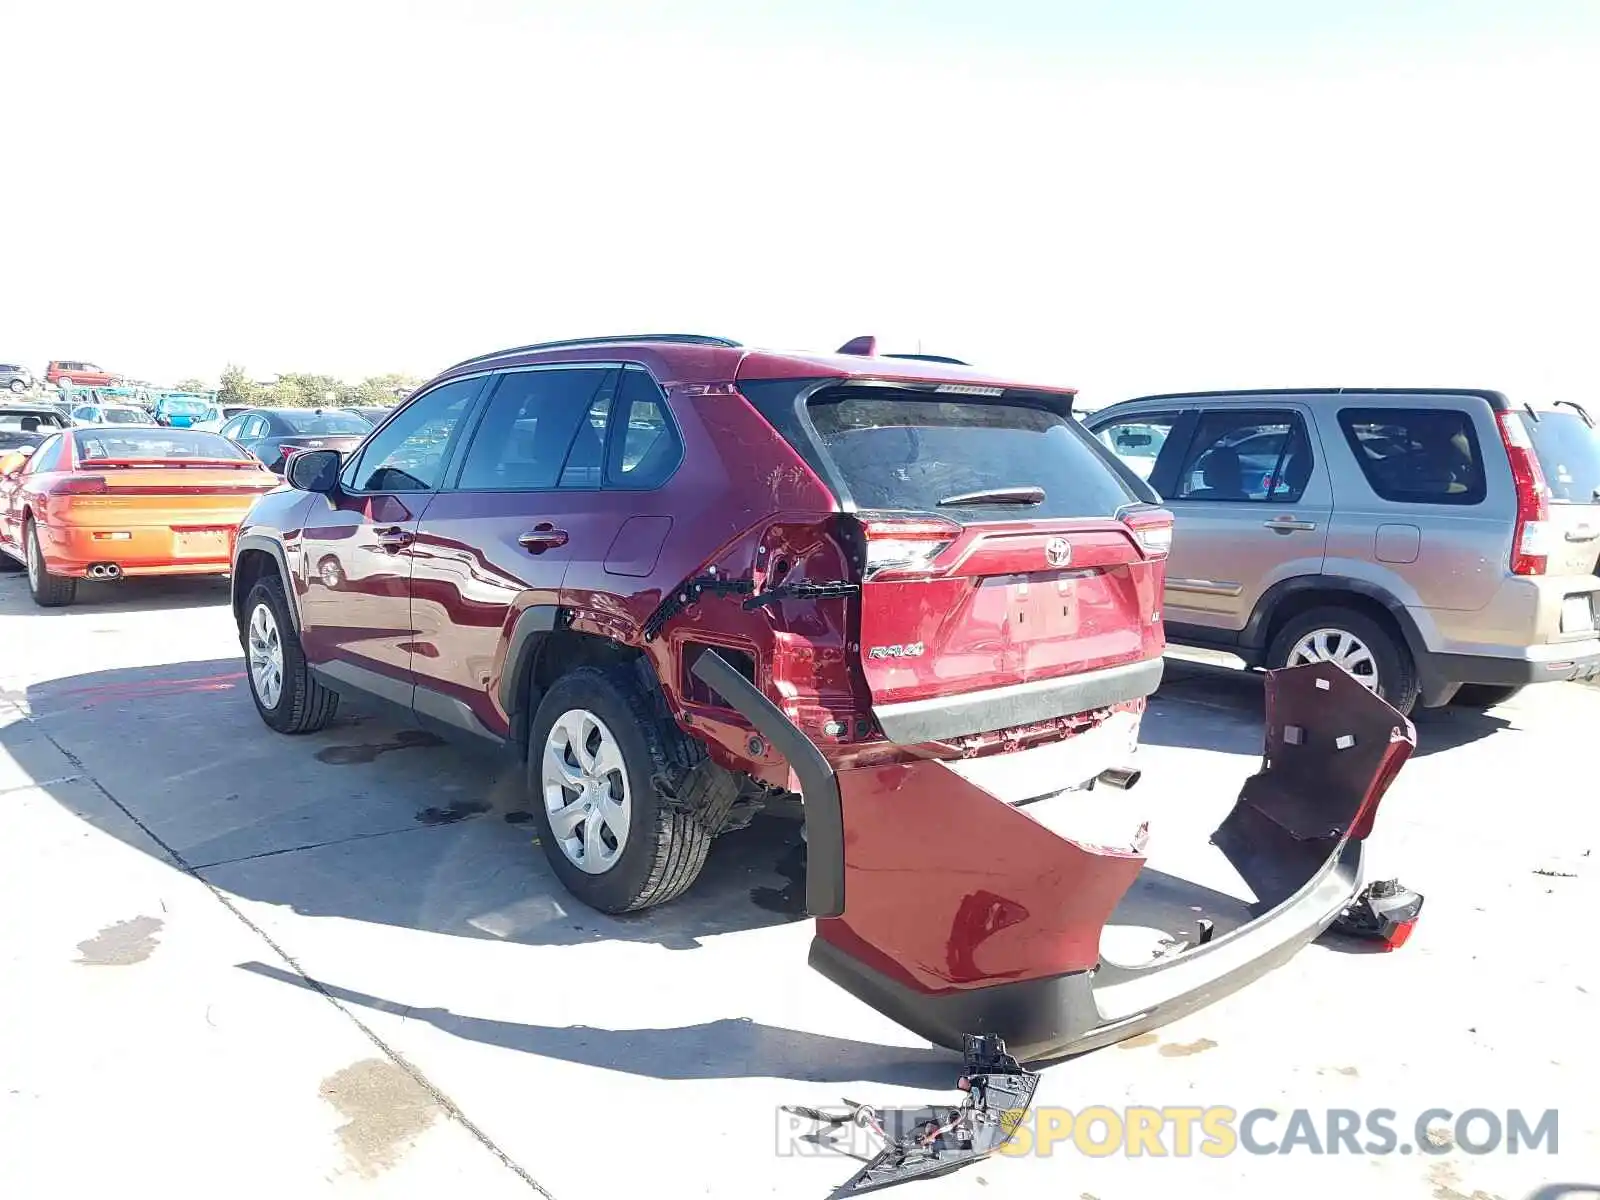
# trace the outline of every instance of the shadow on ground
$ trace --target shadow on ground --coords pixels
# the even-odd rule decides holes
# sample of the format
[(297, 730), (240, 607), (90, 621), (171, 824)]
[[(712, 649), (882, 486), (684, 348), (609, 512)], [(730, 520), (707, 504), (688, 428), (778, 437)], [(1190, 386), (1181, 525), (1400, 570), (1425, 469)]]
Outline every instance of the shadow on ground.
[(681, 1027), (620, 1029), (545, 1026), (467, 1016), (439, 1008), (417, 1007), (347, 989), (319, 980), (314, 985), (301, 976), (262, 962), (239, 963), (242, 970), (297, 987), (318, 988), (342, 1004), (425, 1022), (447, 1034), (491, 1046), (661, 1080), (695, 1080), (766, 1077), (821, 1083), (867, 1081), (912, 1087), (949, 1088), (957, 1057), (946, 1050), (893, 1047), (771, 1026), (746, 1019), (725, 1019)]
[(29, 686), (2, 696), (33, 716), (0, 729), (0, 742), (37, 784), (90, 823), (148, 852), (160, 852), (232, 894), (310, 916), (345, 918), (439, 933), (536, 945), (566, 945), (608, 940), (652, 942), (673, 949), (695, 948), (701, 937), (786, 923), (803, 918), (799, 822), (766, 817), (717, 841), (697, 886), (677, 902), (642, 913), (610, 918), (572, 900), (547, 867), (522, 787), (522, 764), (509, 754), (450, 745), (383, 712), (345, 704), (334, 724), (319, 734), (290, 738), (268, 731), (255, 712), (238, 659), (221, 659), (80, 675)]
[(230, 580), (224, 576), (163, 578), (159, 577), (131, 578), (111, 583), (80, 581), (72, 605), (62, 608), (42, 608), (36, 605), (29, 594), (25, 575), (20, 570), (13, 572), (0, 571), (0, 615), (33, 615), (43, 617), (61, 617), (84, 609), (124, 612), (148, 612), (175, 611), (228, 604), (231, 593)]
[[(1150, 704), (1150, 718), (1141, 726), (1141, 741), (1157, 745), (1258, 754), (1262, 751), (1265, 677), (1263, 673), (1168, 659), (1163, 683)], [(1412, 714), (1418, 742), (1416, 755), (1420, 757), (1470, 744), (1511, 726), (1511, 721), (1498, 715), (1449, 706), (1436, 709), (1417, 708)], [(1196, 709), (1206, 714), (1208, 719), (1197, 719)]]

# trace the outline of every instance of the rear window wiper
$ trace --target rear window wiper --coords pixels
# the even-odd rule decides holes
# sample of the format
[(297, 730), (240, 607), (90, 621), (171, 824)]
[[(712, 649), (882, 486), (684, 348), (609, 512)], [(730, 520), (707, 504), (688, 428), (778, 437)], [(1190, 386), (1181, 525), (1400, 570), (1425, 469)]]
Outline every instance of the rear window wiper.
[(937, 502), (937, 506), (998, 505), (1012, 505), (1031, 506), (1043, 503), (1046, 497), (1044, 489), (1037, 486), (1020, 486), (982, 490), (958, 494), (942, 498)]

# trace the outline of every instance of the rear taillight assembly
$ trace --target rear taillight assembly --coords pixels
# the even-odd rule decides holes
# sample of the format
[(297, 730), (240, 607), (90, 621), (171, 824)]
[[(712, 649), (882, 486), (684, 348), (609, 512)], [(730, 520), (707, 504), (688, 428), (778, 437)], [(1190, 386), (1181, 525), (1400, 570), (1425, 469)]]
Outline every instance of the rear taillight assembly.
[(1123, 521), (1132, 532), (1142, 551), (1150, 558), (1165, 558), (1170, 552), (1173, 541), (1174, 515), (1169, 511), (1162, 509), (1149, 509), (1126, 514)]
[(106, 478), (102, 476), (74, 476), (56, 482), (51, 488), (52, 495), (104, 495), (109, 490)]
[(1550, 521), (1549, 490), (1530, 436), (1520, 414), (1502, 411), (1497, 417), (1512, 473), (1517, 509), (1510, 567), (1513, 575), (1537, 576), (1546, 574), (1554, 529)]
[(886, 572), (916, 572), (930, 569), (937, 556), (959, 536), (962, 527), (952, 521), (935, 517), (881, 518), (858, 518), (864, 543), (864, 578), (869, 580)]

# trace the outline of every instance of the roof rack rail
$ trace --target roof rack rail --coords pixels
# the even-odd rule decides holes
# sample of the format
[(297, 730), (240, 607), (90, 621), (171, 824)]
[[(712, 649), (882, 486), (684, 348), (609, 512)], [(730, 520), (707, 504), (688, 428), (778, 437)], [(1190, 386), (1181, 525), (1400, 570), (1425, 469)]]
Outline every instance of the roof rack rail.
[(918, 353), (885, 354), (884, 357), (934, 362), (952, 365), (967, 366), (972, 365), (964, 361), (946, 356)]
[(607, 335), (556, 340), (513, 347), (472, 357), (455, 364), (452, 369), (513, 354), (530, 353), (546, 350), (601, 345), (649, 342), (712, 346), (731, 349), (743, 348), (739, 342), (724, 338), (706, 335), (667, 333), (663, 334)]

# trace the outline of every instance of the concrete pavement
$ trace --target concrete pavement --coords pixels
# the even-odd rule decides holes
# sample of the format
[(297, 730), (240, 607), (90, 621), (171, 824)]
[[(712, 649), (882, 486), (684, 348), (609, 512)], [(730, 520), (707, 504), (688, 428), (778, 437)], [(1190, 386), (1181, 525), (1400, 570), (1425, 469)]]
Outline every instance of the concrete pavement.
[[(609, 1195), (820, 1198), (855, 1169), (846, 1158), (780, 1156), (780, 1103), (919, 1102), (950, 1091), (955, 1064), (806, 969), (807, 923), (794, 917), (794, 825), (769, 819), (718, 842), (706, 875), (682, 902), (623, 921), (578, 907), (552, 879), (531, 839), (515, 764), (443, 745), (352, 707), (325, 733), (289, 740), (264, 729), (251, 706), (221, 581), (85, 587), (70, 610), (35, 610), (18, 575), (0, 575), (0, 897), (11, 915), (1, 936), (0, 1196), (55, 1196), (149, 1184), (171, 1195), (551, 1195), (564, 1200)], [(1248, 989), (1129, 1048), (1112, 1048), (1045, 1071), (1038, 1104), (1352, 1108), (1561, 1109), (1560, 1155), (1092, 1157), (1073, 1152), (993, 1161), (903, 1192), (928, 1199), (993, 1193), (1057, 1197), (1352, 1195), (1523, 1200), (1548, 1183), (1600, 1179), (1593, 1028), (1600, 985), (1587, 919), (1600, 909), (1594, 755), (1600, 691), (1564, 686), (1536, 689), (1490, 715), (1421, 714), (1421, 749), (1386, 802), (1372, 846), (1378, 873), (1399, 873), (1429, 899), (1412, 944), (1390, 956), (1319, 944)], [(1260, 754), (1260, 683), (1250, 677), (1178, 666), (1146, 721), (1143, 788), (1165, 798), (1232, 796)]]

